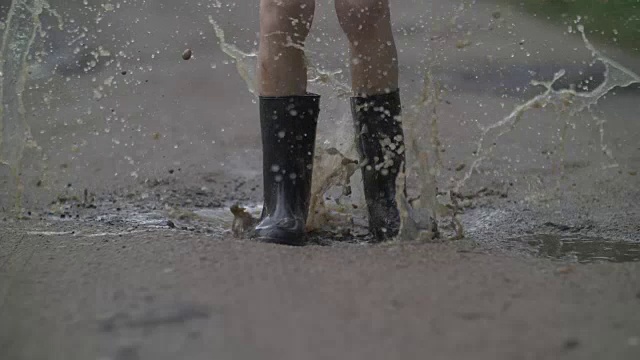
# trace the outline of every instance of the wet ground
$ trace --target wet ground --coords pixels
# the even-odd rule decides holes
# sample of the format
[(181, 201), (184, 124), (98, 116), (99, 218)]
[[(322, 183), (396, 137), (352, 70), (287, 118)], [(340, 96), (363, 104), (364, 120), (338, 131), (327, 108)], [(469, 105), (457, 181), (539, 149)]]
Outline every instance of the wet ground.
[[(440, 161), (437, 192), (443, 208), (440, 225), (447, 237), (453, 237), (455, 218), (463, 226), (465, 238), (427, 243), (405, 241), (369, 246), (356, 177), (348, 213), (328, 194), (330, 224), (311, 233), (312, 245), (302, 248), (279, 247), (233, 238), (231, 205), (238, 203), (258, 213), (261, 194), (259, 138), (253, 97), (220, 44), (201, 6), (154, 4), (103, 13), (101, 32), (86, 39), (91, 50), (108, 43), (111, 53), (125, 52), (115, 63), (99, 62), (88, 72), (75, 73), (74, 62), (88, 59), (60, 44), (45, 64), (30, 64), (31, 78), (24, 96), (35, 147), (26, 147), (22, 169), (25, 191), (18, 211), (7, 168), (1, 166), (0, 215), (0, 359), (132, 359), (287, 358), (584, 359), (637, 359), (640, 354), (640, 158), (637, 86), (612, 90), (589, 109), (572, 115), (573, 103), (532, 108), (517, 121), (481, 136), (481, 130), (506, 118), (510, 111), (543, 91), (530, 80), (550, 80), (560, 68), (568, 74), (554, 85), (555, 89), (575, 84), (587, 94), (606, 78), (602, 62), (595, 63), (579, 34), (566, 35), (566, 26), (553, 26), (515, 8), (488, 2), (469, 4), (407, 1), (394, 10), (406, 109), (416, 109), (426, 69), (442, 89), (440, 99), (418, 113), (426, 119), (437, 119)], [(324, 96), (319, 149), (335, 147), (349, 155), (347, 100), (332, 96), (346, 80), (338, 73), (339, 83), (311, 85)], [(322, 4), (309, 47), (313, 57), (325, 71), (345, 68), (339, 57), (346, 49), (329, 6)], [(209, 9), (232, 43), (249, 52), (253, 47), (257, 6), (242, 5), (229, 11)], [(638, 55), (600, 42), (598, 50), (638, 74)], [(78, 10), (60, 11), (65, 18), (83, 19)], [(415, 174), (408, 180), (414, 195), (421, 178)], [(191, 61), (181, 59), (185, 47), (194, 50)], [(316, 43), (314, 34), (337, 40)], [(108, 42), (113, 34), (124, 41)], [(488, 158), (474, 167), (480, 155)]]

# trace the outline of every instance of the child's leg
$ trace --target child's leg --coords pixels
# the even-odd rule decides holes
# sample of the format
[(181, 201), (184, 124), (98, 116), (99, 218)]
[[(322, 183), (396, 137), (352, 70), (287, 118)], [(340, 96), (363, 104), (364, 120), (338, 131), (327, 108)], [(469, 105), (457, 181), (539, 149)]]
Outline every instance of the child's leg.
[(398, 184), (399, 176), (405, 167), (405, 155), (404, 134), (401, 121), (402, 112), (400, 94), (398, 87), (398, 66), (397, 53), (391, 29), (389, 4), (389, 0), (335, 0), (338, 19), (349, 40), (351, 48), (351, 62), (352, 88), (356, 94), (351, 99), (352, 112), (354, 119), (357, 148), (363, 165), (362, 170), (364, 193), (369, 215), (369, 227), (376, 241), (384, 241), (395, 237), (399, 234), (401, 222), (400, 215), (396, 200), (396, 193), (399, 186), (404, 189), (404, 183)]
[(307, 78), (303, 46), (310, 29), (315, 9), (315, 0), (260, 0), (260, 42), (258, 63), (260, 124), (262, 137), (264, 206), (260, 221), (252, 235), (254, 239), (264, 242), (293, 245), (303, 245), (305, 241), (305, 226), (309, 208), (316, 129), (319, 112), (319, 95), (306, 93)]
[(311, 27), (315, 8), (315, 0), (260, 0), (260, 39), (258, 63), (259, 93), (264, 96), (278, 96), (301, 95), (306, 94), (307, 78), (306, 69), (302, 47)]
[(359, 94), (366, 94), (370, 95), (383, 93), (396, 90), (398, 86), (398, 67), (396, 47), (392, 33), (390, 19), (389, 0), (335, 0), (336, 11), (341, 26), (348, 38), (351, 46), (351, 63), (352, 85), (354, 91)]

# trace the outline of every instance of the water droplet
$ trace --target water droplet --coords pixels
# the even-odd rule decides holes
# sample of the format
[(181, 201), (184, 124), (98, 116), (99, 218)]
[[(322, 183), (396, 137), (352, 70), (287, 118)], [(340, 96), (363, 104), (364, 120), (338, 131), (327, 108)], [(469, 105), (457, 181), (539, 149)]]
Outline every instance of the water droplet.
[(271, 166), (271, 171), (274, 172), (278, 172), (280, 170), (280, 166), (276, 164), (275, 164)]

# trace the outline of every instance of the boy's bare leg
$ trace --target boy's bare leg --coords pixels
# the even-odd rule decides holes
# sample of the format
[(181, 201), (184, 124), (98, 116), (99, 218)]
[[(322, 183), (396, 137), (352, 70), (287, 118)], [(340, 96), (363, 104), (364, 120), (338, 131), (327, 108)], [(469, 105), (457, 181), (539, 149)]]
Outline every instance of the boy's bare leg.
[(261, 217), (251, 236), (255, 240), (263, 242), (290, 245), (302, 245), (306, 244), (305, 227), (309, 206), (317, 122), (319, 115), (319, 95), (306, 93), (307, 78), (303, 46), (311, 26), (315, 8), (315, 0), (260, 0), (260, 42), (258, 62), (259, 92), (259, 106), (263, 161), (263, 187), (264, 205)]
[(311, 27), (315, 8), (315, 0), (260, 0), (260, 40), (258, 62), (259, 93), (263, 96), (279, 96), (302, 95), (306, 94), (307, 80), (307, 71), (304, 56), (303, 45)]
[(401, 101), (398, 86), (398, 64), (397, 53), (391, 29), (389, 0), (335, 0), (338, 19), (350, 42), (352, 87), (355, 94), (351, 99), (352, 114), (354, 119), (356, 145), (363, 165), (362, 170), (365, 197), (369, 215), (369, 228), (376, 241), (384, 241), (394, 238), (399, 234), (401, 222), (396, 196), (398, 186), (399, 175), (405, 167), (405, 156), (404, 135), (401, 122)]
[(396, 90), (398, 86), (398, 67), (397, 52), (391, 28), (389, 4), (389, 0), (335, 0), (336, 11), (340, 25), (349, 39), (351, 52), (351, 70), (353, 91), (359, 94), (381, 94)]

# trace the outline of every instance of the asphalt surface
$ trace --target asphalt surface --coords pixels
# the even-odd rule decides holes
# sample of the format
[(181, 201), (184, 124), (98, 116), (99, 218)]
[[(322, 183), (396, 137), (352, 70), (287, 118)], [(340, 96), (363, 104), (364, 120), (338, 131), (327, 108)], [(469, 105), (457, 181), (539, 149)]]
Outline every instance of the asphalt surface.
[(633, 359), (637, 356), (640, 327), (640, 263), (572, 265), (543, 260), (478, 252), (460, 242), (456, 244), (288, 248), (164, 231), (154, 231), (131, 235), (87, 237), (26, 235), (18, 229), (3, 241), (3, 273), (10, 275), (0, 289), (2, 308), (1, 347), (6, 359), (206, 359), (215, 358), (310, 359), (339, 358), (362, 359), (414, 358), (457, 359)]
[[(637, 87), (613, 89), (584, 111), (571, 113), (593, 99), (602, 80), (620, 83), (625, 74), (617, 68), (640, 74), (638, 54), (604, 42), (593, 44), (615, 62), (605, 78), (603, 62), (595, 62), (579, 33), (567, 34), (567, 25), (555, 26), (515, 7), (488, 2), (464, 3), (407, 1), (393, 5), (394, 23), (400, 54), (402, 91), (407, 115), (416, 113), (407, 132), (421, 144), (431, 137), (426, 121), (436, 114), (441, 163), (437, 177), (439, 201), (453, 205), (466, 238), (429, 243), (402, 241), (374, 246), (367, 243), (358, 207), (350, 233), (330, 225), (313, 234), (315, 244), (301, 248), (273, 246), (232, 238), (230, 204), (259, 205), (261, 194), (259, 136), (254, 99), (236, 65), (252, 67), (252, 57), (236, 62), (223, 52), (208, 15), (225, 31), (226, 41), (249, 53), (256, 46), (257, 4), (136, 2), (111, 6), (92, 0), (83, 8), (52, 0), (50, 5), (62, 16), (64, 32), (55, 31), (55, 16), (42, 15), (47, 38), (31, 51), (47, 49), (42, 62), (30, 61), (23, 100), (33, 141), (26, 146), (21, 166), (22, 204), (15, 209), (17, 189), (9, 167), (0, 164), (0, 359), (369, 359), (637, 359), (640, 355), (640, 159)], [(308, 48), (312, 63), (323, 71), (343, 70), (330, 85), (313, 82), (310, 88), (323, 96), (318, 152), (334, 147), (353, 157), (347, 100), (334, 95), (348, 83), (345, 36), (340, 35), (331, 4), (320, 4)], [(544, 90), (529, 84), (531, 80), (549, 81), (560, 68), (568, 73), (554, 85), (556, 90), (577, 83), (582, 95), (566, 103), (557, 93), (545, 107), (537, 106), (481, 138), (483, 131)], [(443, 90), (434, 108), (417, 110), (426, 72)], [(441, 228), (451, 235), (451, 213), (441, 218)], [(413, 192), (420, 180), (414, 173), (408, 181)], [(353, 204), (360, 206), (356, 175)], [(187, 47), (194, 53), (189, 61), (181, 59)], [(334, 169), (315, 168), (320, 177)], [(488, 159), (473, 167), (480, 154)]]

